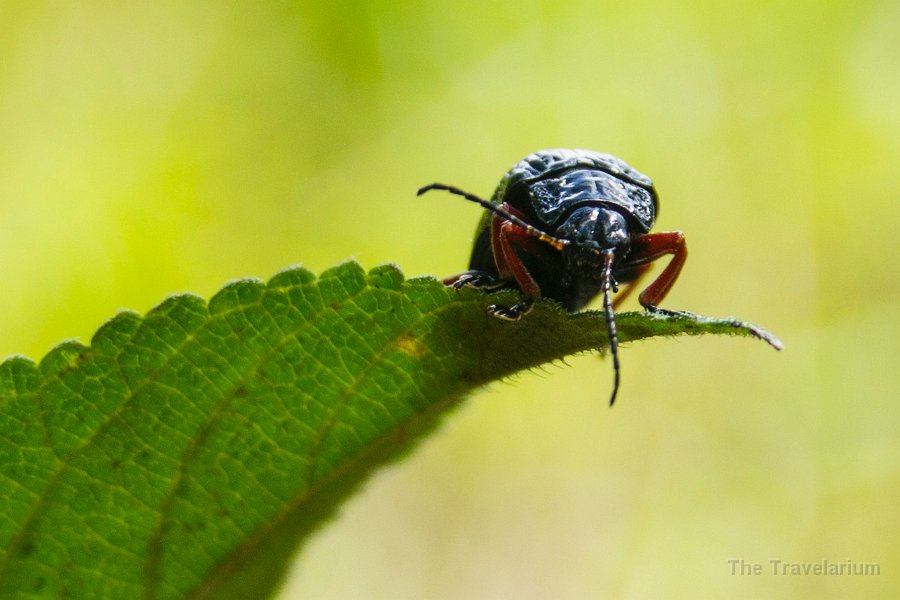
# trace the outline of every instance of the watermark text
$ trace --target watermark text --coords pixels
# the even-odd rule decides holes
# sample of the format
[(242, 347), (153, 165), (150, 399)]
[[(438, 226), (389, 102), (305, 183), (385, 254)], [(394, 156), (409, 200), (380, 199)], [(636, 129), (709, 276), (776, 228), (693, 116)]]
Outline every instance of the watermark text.
[(738, 576), (758, 576), (762, 575), (785, 576), (877, 576), (881, 574), (881, 567), (879, 563), (863, 562), (849, 559), (837, 561), (826, 559), (815, 561), (792, 561), (775, 558), (771, 558), (763, 562), (750, 561), (742, 559), (729, 559), (727, 563), (731, 575)]

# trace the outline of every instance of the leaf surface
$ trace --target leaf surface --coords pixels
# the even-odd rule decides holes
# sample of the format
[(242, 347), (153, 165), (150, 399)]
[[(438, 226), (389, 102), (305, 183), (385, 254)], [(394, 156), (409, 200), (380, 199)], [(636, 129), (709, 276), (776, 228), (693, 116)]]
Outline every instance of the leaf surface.
[[(541, 301), (521, 322), (503, 322), (486, 314), (488, 304), (515, 301), (513, 292), (488, 295), (468, 289), (456, 294), (431, 277), (406, 280), (394, 266), (381, 266), (367, 273), (350, 261), (316, 276), (301, 267), (280, 272), (267, 283), (248, 279), (229, 284), (207, 303), (192, 294), (171, 297), (144, 316), (123, 311), (100, 328), (88, 346), (69, 341), (56, 346), (39, 364), (14, 356), (0, 366), (0, 597), (147, 598), (242, 598), (267, 596), (276, 587), (297, 545), (375, 468), (403, 452), (466, 393), (490, 381), (572, 354), (602, 347), (607, 343), (602, 313), (567, 314), (551, 302)], [(754, 326), (731, 319), (718, 320), (686, 314), (623, 313), (617, 316), (621, 342), (661, 335), (719, 333), (760, 337), (778, 347), (781, 343)]]

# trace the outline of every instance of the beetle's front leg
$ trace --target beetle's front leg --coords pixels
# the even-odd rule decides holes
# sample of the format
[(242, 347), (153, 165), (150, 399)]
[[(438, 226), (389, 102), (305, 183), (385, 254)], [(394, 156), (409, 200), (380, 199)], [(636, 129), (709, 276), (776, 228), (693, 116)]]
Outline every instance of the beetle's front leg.
[(494, 214), (491, 225), (492, 229), (491, 241), (494, 259), (501, 279), (514, 279), (525, 298), (509, 307), (495, 305), (488, 306), (488, 310), (491, 315), (501, 319), (514, 321), (519, 319), (529, 312), (535, 300), (541, 296), (540, 288), (516, 252), (516, 247), (523, 247), (533, 244), (535, 238), (527, 233), (523, 228)]
[(487, 308), (490, 315), (501, 320), (516, 321), (529, 312), (534, 302), (533, 298), (532, 300), (523, 300), (510, 306), (491, 305)]
[(672, 255), (672, 259), (662, 272), (639, 296), (639, 300), (642, 306), (652, 312), (668, 293), (681, 271), (687, 257), (687, 249), (683, 233), (678, 231), (639, 235), (632, 243), (632, 247), (628, 257), (626, 266), (631, 267), (645, 265), (667, 254)]
[[(510, 281), (504, 281), (493, 275), (480, 271), (471, 270), (454, 276), (448, 277), (443, 280), (444, 285), (458, 290), (464, 287), (470, 287), (484, 291), (493, 291), (508, 285)], [(533, 301), (524, 300), (509, 307), (497, 305), (489, 305), (488, 310), (492, 316), (505, 320), (517, 320), (529, 310)]]
[(496, 276), (482, 271), (474, 270), (470, 270), (441, 280), (444, 285), (458, 290), (464, 287), (470, 287), (481, 290), (490, 291), (503, 287), (506, 283)]

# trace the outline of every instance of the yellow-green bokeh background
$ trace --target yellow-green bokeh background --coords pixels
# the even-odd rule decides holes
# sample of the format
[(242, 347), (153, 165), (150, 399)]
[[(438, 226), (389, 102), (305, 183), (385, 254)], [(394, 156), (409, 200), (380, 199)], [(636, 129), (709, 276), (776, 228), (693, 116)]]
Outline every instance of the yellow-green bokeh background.
[[(208, 296), (230, 278), (269, 275), (297, 261), (317, 271), (353, 255), (367, 267), (395, 261), (409, 274), (448, 274), (464, 268), (478, 208), (449, 196), (414, 197), (417, 186), (439, 179), (487, 195), (510, 164), (539, 147), (586, 147), (617, 154), (653, 177), (663, 200), (659, 229), (684, 229), (692, 254), (667, 306), (755, 320), (774, 330), (787, 344), (781, 355), (754, 341), (721, 338), (654, 340), (624, 348), (621, 401), (609, 411), (610, 366), (589, 355), (514, 378), (475, 395), (406, 461), (378, 473), (301, 552), (282, 598), (895, 598), (900, 588), (900, 457), (898, 269), (900, 209), (900, 5), (895, 1), (730, 3), (397, 1), (385, 3), (0, 2), (0, 356), (19, 352), (38, 358), (63, 337), (89, 340), (94, 329), (121, 306), (145, 311), (171, 292), (189, 290)], [(878, 562), (880, 577), (773, 576), (768, 560)], [(764, 564), (762, 576), (732, 576), (730, 558)]]

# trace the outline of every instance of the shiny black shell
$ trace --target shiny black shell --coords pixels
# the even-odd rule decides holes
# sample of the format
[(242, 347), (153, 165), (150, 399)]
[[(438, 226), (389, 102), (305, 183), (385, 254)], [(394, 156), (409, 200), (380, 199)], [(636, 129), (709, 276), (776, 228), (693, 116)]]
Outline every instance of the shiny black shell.
[[(556, 235), (557, 229), (574, 209), (581, 206), (599, 206), (618, 212), (625, 217), (633, 235), (648, 233), (653, 226), (658, 210), (658, 197), (651, 179), (615, 156), (587, 150), (551, 149), (532, 153), (512, 167), (501, 180), (491, 199), (494, 204), (507, 204), (521, 213), (526, 222), (551, 235)], [(599, 291), (599, 283), (594, 281), (591, 274), (565, 274), (566, 266), (554, 251), (549, 250), (542, 256), (521, 256), (545, 296), (561, 301), (570, 311), (579, 308)], [(491, 212), (485, 211), (477, 230), (469, 269), (496, 274), (490, 241)], [(620, 284), (629, 281), (634, 275), (629, 272), (617, 272), (616, 277)], [(620, 262), (626, 257), (617, 257)]]
[(597, 204), (617, 208), (631, 220), (634, 227), (642, 233), (648, 233), (653, 226), (658, 208), (658, 198), (651, 179), (617, 157), (588, 150), (554, 149), (539, 151), (529, 155), (516, 164), (502, 179), (490, 201), (497, 204), (506, 202), (515, 208), (535, 217), (531, 224), (552, 234), (562, 217), (576, 204)]

